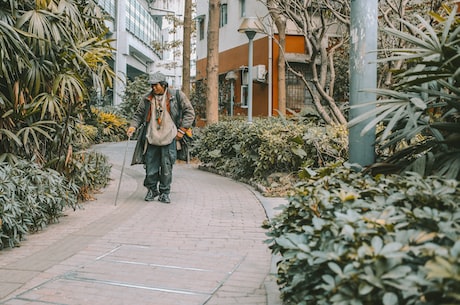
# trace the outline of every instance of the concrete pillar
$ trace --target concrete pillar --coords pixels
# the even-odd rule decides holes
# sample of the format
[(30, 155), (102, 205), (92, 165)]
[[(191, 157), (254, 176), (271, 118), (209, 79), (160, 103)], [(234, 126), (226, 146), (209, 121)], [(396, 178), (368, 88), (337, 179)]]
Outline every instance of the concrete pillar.
[[(351, 0), (351, 32), (350, 61), (350, 106), (355, 106), (374, 101), (376, 100), (376, 94), (365, 91), (368, 89), (375, 89), (377, 84), (377, 52), (378, 18), (378, 0)], [(366, 166), (375, 162), (375, 128), (363, 135), (360, 134), (363, 129), (372, 118), (368, 119), (350, 128), (349, 133), (349, 153), (350, 163), (356, 163), (362, 166)], [(350, 120), (362, 114), (373, 110), (376, 106), (366, 106), (349, 110)]]
[(126, 82), (127, 72), (127, 44), (126, 21), (126, 1), (122, 0), (117, 0), (116, 23), (116, 43), (115, 68), (116, 78), (114, 82), (113, 99), (113, 105), (116, 106), (120, 105), (123, 102), (121, 97), (123, 94)]

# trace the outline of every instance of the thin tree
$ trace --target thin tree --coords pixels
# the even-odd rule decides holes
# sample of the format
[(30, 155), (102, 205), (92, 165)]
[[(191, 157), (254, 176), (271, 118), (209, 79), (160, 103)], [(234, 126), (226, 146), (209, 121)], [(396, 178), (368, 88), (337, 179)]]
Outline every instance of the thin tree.
[[(347, 5), (338, 6), (335, 0), (331, 2), (322, 0), (314, 1), (288, 0), (271, 0), (272, 10), (275, 8), (289, 20), (292, 21), (303, 34), (305, 38), (305, 44), (306, 54), (310, 60), (308, 77), (301, 71), (295, 71), (288, 63), (287, 68), (304, 82), (306, 88), (312, 97), (314, 106), (325, 122), (333, 125), (346, 123), (346, 119), (340, 108), (334, 99), (335, 68), (333, 59), (335, 51), (343, 45), (347, 38), (345, 35), (337, 37), (335, 40), (329, 40), (328, 35), (331, 28), (339, 27), (342, 22), (335, 14), (347, 14), (349, 10)], [(329, 13), (332, 7), (334, 13)]]
[(286, 67), (285, 60), (286, 34), (286, 18), (282, 14), (279, 9), (274, 0), (267, 0), (267, 7), (271, 17), (274, 21), (278, 31), (279, 49), (279, 56), (277, 61), (278, 71), (277, 80), (278, 78), (278, 112), (281, 116), (286, 114)]
[[(342, 94), (337, 94), (341, 98), (336, 100), (336, 93), (342, 92), (347, 84), (336, 82), (338, 77), (342, 83), (345, 77), (341, 75), (336, 75), (335, 71), (338, 65), (344, 71), (343, 61), (348, 63), (346, 47), (349, 41), (348, 36), (350, 21), (350, 0), (317, 0), (313, 1), (293, 0), (267, 0), (267, 7), (274, 21), (273, 12), (281, 14), (289, 21), (293, 23), (305, 38), (306, 55), (310, 59), (309, 72), (307, 77), (300, 71), (296, 71), (286, 62), (287, 69), (301, 79), (312, 96), (314, 105), (322, 118), (329, 124), (346, 124), (346, 114), (342, 111), (347, 108), (340, 104), (344, 99)], [(401, 20), (413, 20), (418, 12), (422, 14), (428, 10), (436, 11), (442, 1), (438, 0), (380, 0), (379, 4), (380, 16), (380, 27), (388, 27), (412, 32), (402, 24)], [(394, 81), (392, 71), (400, 70), (402, 61), (392, 61), (380, 66), (379, 79), (379, 86), (390, 87)], [(403, 48), (406, 42), (385, 33), (379, 33), (379, 41), (381, 49)], [(449, 3), (453, 1), (445, 1)]]
[(206, 99), (206, 114), (207, 124), (218, 123), (218, 89), (219, 85), (218, 80), (219, 54), (219, 30), (220, 8), (220, 0), (210, 0), (209, 3), (208, 38), (207, 41), (207, 65), (206, 69), (207, 73)]
[(183, 49), (182, 53), (183, 57), (182, 61), (182, 90), (186, 96), (190, 96), (190, 74), (191, 70), (190, 66), (191, 56), (191, 44), (192, 22), (192, 0), (185, 0), (184, 14), (183, 37)]

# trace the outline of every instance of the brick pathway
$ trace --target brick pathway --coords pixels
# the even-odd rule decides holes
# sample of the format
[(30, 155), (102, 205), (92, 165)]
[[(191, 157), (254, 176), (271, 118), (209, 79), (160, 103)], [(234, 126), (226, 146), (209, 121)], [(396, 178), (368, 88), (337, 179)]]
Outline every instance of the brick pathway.
[[(0, 304), (9, 305), (41, 304), (70, 305), (82, 304), (101, 305), (133, 304), (172, 305), (228, 305), (233, 304), (256, 305), (280, 305), (278, 290), (273, 277), (273, 259), (264, 241), (266, 237), (261, 225), (266, 217), (272, 215), (274, 207), (285, 202), (280, 198), (264, 198), (245, 185), (217, 175), (198, 170), (194, 165), (182, 164), (175, 165), (170, 205), (144, 201), (143, 167), (126, 165), (117, 205), (114, 204), (126, 142), (98, 145), (96, 149), (108, 155), (113, 166), (111, 184), (101, 193), (96, 195), (96, 200), (85, 202), (78, 211), (68, 210), (59, 224), (49, 226), (43, 231), (32, 235), (17, 248), (0, 251)], [(134, 143), (130, 142), (127, 155), (130, 159)]]

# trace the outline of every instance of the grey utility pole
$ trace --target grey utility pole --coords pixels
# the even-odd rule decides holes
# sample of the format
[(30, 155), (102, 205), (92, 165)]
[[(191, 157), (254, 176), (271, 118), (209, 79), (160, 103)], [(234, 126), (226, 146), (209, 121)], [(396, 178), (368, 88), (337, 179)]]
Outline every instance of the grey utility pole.
[[(352, 108), (350, 111), (350, 120), (362, 114), (373, 110), (375, 106), (355, 107), (362, 104), (376, 100), (376, 94), (365, 90), (370, 89), (375, 89), (377, 84), (377, 54), (375, 51), (377, 50), (378, 12), (378, 0), (351, 0), (351, 32), (350, 61), (350, 105)], [(350, 127), (349, 134), (349, 153), (350, 163), (356, 163), (362, 166), (366, 166), (375, 162), (375, 128), (363, 135), (360, 134), (366, 124), (370, 122), (372, 118)]]

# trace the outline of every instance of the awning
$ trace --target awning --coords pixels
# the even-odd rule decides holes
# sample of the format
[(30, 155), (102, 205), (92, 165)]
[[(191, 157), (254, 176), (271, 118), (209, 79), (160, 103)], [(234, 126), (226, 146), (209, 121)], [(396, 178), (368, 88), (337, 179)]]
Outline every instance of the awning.
[(310, 63), (311, 61), (310, 57), (307, 54), (303, 53), (285, 53), (285, 59), (287, 62), (304, 63)]

